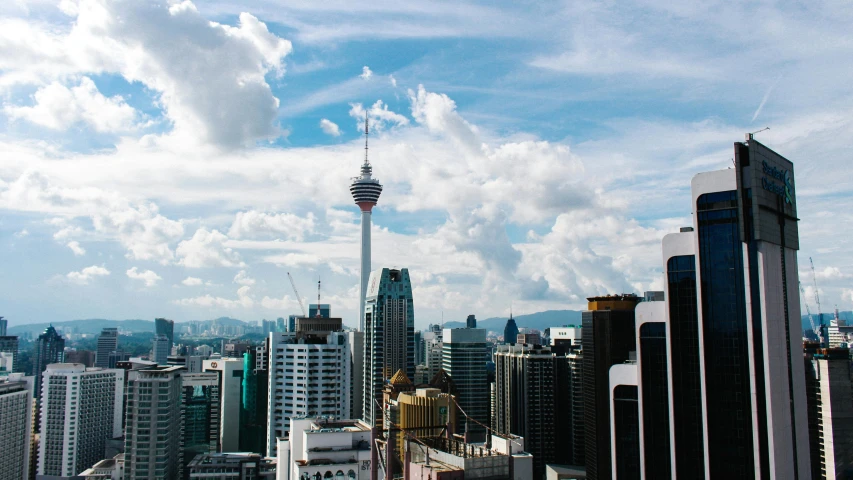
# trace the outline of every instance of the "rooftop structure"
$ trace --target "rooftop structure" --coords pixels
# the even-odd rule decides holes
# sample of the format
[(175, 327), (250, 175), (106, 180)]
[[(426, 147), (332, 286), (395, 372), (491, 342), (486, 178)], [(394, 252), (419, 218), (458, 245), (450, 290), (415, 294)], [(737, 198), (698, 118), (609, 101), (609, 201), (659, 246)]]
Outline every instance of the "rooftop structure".
[[(301, 417), (291, 419), (289, 427), (290, 435), (289, 439), (277, 438), (277, 452), (279, 473), (284, 473), (280, 478), (301, 479), (314, 479), (317, 474), (322, 478), (338, 478), (365, 480), (371, 479), (371, 471), (375, 464), (371, 459), (372, 428), (360, 420), (331, 420)], [(289, 469), (289, 478), (286, 473)]]
[(196, 456), (187, 466), (190, 478), (202, 478), (206, 480), (260, 480), (267, 479), (271, 480), (276, 478), (276, 466), (273, 459), (264, 457), (253, 453), (237, 452), (239, 453), (211, 453)]

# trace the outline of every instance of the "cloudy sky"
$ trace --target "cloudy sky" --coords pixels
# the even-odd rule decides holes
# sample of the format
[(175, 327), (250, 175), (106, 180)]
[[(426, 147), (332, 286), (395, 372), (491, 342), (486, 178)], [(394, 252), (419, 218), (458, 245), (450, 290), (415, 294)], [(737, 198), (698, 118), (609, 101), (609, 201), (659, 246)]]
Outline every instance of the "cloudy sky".
[(357, 323), (359, 217), (347, 187), (363, 159), (362, 121), (366, 111), (375, 127), (369, 156), (385, 189), (374, 213), (373, 267), (408, 267), (413, 277), (417, 326), (439, 321), (509, 314), (582, 307), (586, 295), (662, 288), (660, 238), (690, 222), (689, 182), (696, 172), (731, 167), (732, 144), (748, 132), (771, 127), (755, 137), (795, 162), (801, 235), (800, 272), (814, 310), (809, 257), (814, 258), (823, 309), (853, 309), (853, 86), (853, 4), (848, 1), (675, 2), (660, 0), (493, 1), (211, 0), (186, 1), (86, 0), (8, 0), (0, 5), (0, 313), (14, 324), (82, 318), (173, 318), (180, 321), (227, 315), (251, 321), (299, 312), (286, 272), (291, 272), (305, 300), (315, 301), (317, 277), (323, 280), (323, 300), (350, 325)]

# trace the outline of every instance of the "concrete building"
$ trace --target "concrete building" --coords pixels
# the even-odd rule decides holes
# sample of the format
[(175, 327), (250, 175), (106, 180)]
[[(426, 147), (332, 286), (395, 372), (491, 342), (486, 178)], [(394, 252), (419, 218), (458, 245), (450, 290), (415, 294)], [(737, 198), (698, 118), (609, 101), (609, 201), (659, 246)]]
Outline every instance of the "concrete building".
[(98, 338), (97, 349), (96, 353), (95, 366), (102, 368), (110, 368), (110, 354), (118, 351), (118, 328), (103, 328), (101, 333)]
[(171, 353), (171, 342), (166, 335), (156, 334), (152, 341), (152, 360), (159, 365), (168, 365), (168, 358)]
[(550, 346), (565, 345), (571, 347), (581, 347), (582, 331), (582, 327), (579, 325), (567, 325), (560, 327), (550, 327)]
[(116, 369), (87, 368), (80, 364), (57, 363), (48, 365), (43, 375), (43, 382), (40, 413), (40, 434), (37, 479), (43, 478), (47, 480), (71, 479), (103, 458), (107, 440), (122, 434), (122, 406), (125, 371)]
[(358, 331), (349, 331), (347, 334), (347, 340), (349, 344), (350, 362), (350, 400), (351, 406), (349, 418), (362, 418), (363, 414), (363, 391), (364, 385), (363, 381), (364, 375), (364, 332)]
[(17, 371), (18, 367), (17, 361), (18, 353), (18, 336), (0, 336), (0, 352), (5, 353), (11, 354), (12, 358), (12, 368), (8, 371), (13, 372)]
[(95, 367), (96, 355), (95, 351), (70, 349), (64, 352), (64, 363), (76, 363), (84, 365), (86, 367)]
[(9, 375), (14, 372), (14, 361), (15, 357), (12, 353), (0, 351), (0, 377)]
[(171, 355), (171, 348), (174, 342), (174, 327), (175, 321), (163, 318), (155, 318), (155, 335), (164, 335), (168, 338), (169, 344), (169, 350)]
[(849, 350), (845, 348), (834, 348), (820, 349), (816, 348), (806, 354), (806, 370), (807, 402), (810, 410), (812, 437), (810, 444), (812, 464), (812, 479), (844, 479), (853, 477), (853, 404), (850, 400), (853, 396), (853, 380), (851, 380), (851, 367), (849, 361)]
[[(289, 437), (290, 418), (304, 416), (330, 416), (336, 418), (346, 418), (350, 412), (350, 358), (348, 334), (338, 331), (310, 331), (306, 325), (302, 325), (303, 318), (299, 318), (295, 329), (303, 333), (271, 333), (270, 338), (267, 446), (267, 455), (275, 456), (277, 439)], [(340, 318), (338, 322), (335, 328), (340, 329)]]
[(193, 479), (216, 480), (272, 480), (276, 478), (276, 465), (272, 459), (263, 457), (257, 454), (247, 453), (213, 453), (196, 456), (188, 465), (189, 478)]
[(233, 432), (241, 432), (241, 413), (244, 367), (244, 359), (223, 358), (223, 359), (203, 360), (203, 372), (219, 372), (219, 391), (220, 401), (219, 412), (221, 420), (218, 435), (220, 440), (222, 452), (243, 452), (239, 445), (240, 435)]
[(457, 392), (456, 400), (460, 408), (468, 415), (465, 419), (461, 418), (457, 425), (457, 433), (467, 435), (467, 441), (472, 442), (485, 441), (487, 432), (483, 425), (488, 425), (490, 420), (489, 396), (490, 392), (486, 365), (489, 360), (485, 329), (443, 329), (442, 369), (455, 381)]
[(382, 398), (382, 387), (386, 381), (399, 370), (403, 370), (409, 378), (413, 378), (415, 373), (414, 354), (414, 312), (412, 290), (408, 270), (404, 268), (399, 270), (384, 268), (371, 272), (365, 307), (364, 324), (365, 339), (364, 345), (363, 415), (367, 424), (376, 425), (381, 421), (380, 411)]
[(8, 321), (4, 317), (0, 316), (0, 337), (8, 335), (7, 334), (7, 329)]
[(30, 461), (31, 439), (33, 432), (32, 418), (33, 414), (33, 400), (34, 378), (18, 373), (14, 373), (0, 378), (0, 446), (0, 478), (14, 480), (28, 480), (30, 476)]
[(291, 434), (289, 439), (281, 438), (277, 439), (277, 480), (306, 480), (336, 478), (370, 480), (372, 472), (377, 468), (376, 459), (371, 458), (372, 431), (370, 426), (359, 420), (330, 420), (310, 418), (292, 418), (288, 429)]
[(407, 441), (407, 455), (409, 459), (406, 463), (403, 477), (410, 480), (503, 479), (533, 479), (533, 455), (524, 451), (525, 439), (513, 436), (500, 436), (492, 435), (490, 448), (482, 444), (467, 444), (457, 440), (444, 437), (426, 437), (417, 442)]
[(88, 469), (80, 473), (78, 477), (87, 480), (124, 480), (124, 468), (125, 456), (123, 452), (110, 458), (104, 459), (98, 462)]
[(181, 449), (182, 409), (181, 366), (155, 366), (128, 372), (127, 406), (125, 436), (125, 480), (181, 480), (182, 476), (183, 457)]
[(220, 371), (196, 373), (181, 372), (181, 411), (182, 423), (181, 440), (182, 470), (184, 478), (188, 478), (187, 464), (199, 454), (208, 454), (220, 451), (221, 406), (220, 391)]
[(35, 393), (36, 399), (41, 399), (42, 374), (50, 363), (62, 363), (64, 359), (65, 340), (60, 336), (51, 324), (36, 340), (36, 347), (35, 356), (33, 359), (33, 375), (35, 378)]
[(611, 366), (624, 363), (636, 349), (634, 307), (642, 300), (634, 294), (624, 294), (588, 298), (588, 310), (582, 313), (583, 386), (585, 431), (584, 436), (586, 445), (584, 453), (587, 477), (591, 480), (608, 480), (612, 479), (610, 411), (611, 390), (609, 383), (609, 374)]
[(437, 332), (427, 332), (424, 334), (425, 364), (427, 368), (427, 375), (430, 379), (437, 374), (442, 367), (443, 335), (442, 331), (440, 330)]

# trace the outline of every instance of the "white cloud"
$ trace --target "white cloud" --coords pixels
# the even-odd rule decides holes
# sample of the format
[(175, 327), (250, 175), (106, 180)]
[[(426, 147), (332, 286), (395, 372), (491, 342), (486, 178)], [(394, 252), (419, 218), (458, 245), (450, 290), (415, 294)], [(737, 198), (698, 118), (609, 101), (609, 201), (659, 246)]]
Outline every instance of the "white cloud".
[(287, 295), (286, 295), (281, 298), (273, 298), (266, 296), (261, 300), (261, 304), (265, 309), (274, 310), (292, 311), (299, 308), (298, 302)]
[(22, 119), (55, 130), (64, 130), (76, 124), (84, 124), (101, 133), (126, 132), (135, 128), (137, 112), (127, 104), (121, 96), (105, 97), (98, 90), (94, 82), (89, 77), (82, 77), (79, 85), (69, 88), (56, 81), (39, 89), (33, 96), (34, 106), (18, 106), (6, 105), (3, 110), (11, 119)]
[(90, 281), (98, 277), (106, 276), (110, 275), (110, 271), (102, 266), (93, 265), (89, 267), (83, 268), (80, 272), (75, 271), (69, 272), (65, 277), (70, 281), (82, 285), (86, 285), (90, 283)]
[(352, 104), (348, 115), (358, 120), (359, 125), (359, 129), (363, 131), (365, 114), (369, 115), (370, 123), (370, 127), (372, 131), (380, 131), (390, 126), (394, 127), (408, 125), (410, 120), (404, 116), (389, 110), (388, 106), (381, 100), (377, 100), (367, 111), (360, 102)]
[(214, 308), (237, 309), (236, 308), (250, 309), (256, 304), (250, 294), (250, 286), (242, 286), (237, 291), (237, 299), (231, 299), (220, 297), (214, 297), (209, 294), (197, 297), (181, 299), (172, 302), (178, 305), (183, 306)]
[(226, 246), (227, 236), (214, 229), (210, 231), (200, 227), (195, 233), (191, 239), (182, 241), (177, 247), (176, 252), (180, 265), (190, 268), (221, 267), (241, 267), (245, 265), (240, 259), (240, 254)]
[(138, 280), (144, 282), (146, 287), (152, 287), (156, 285), (158, 281), (162, 280), (162, 277), (150, 270), (139, 271), (137, 267), (133, 267), (126, 271), (126, 275), (131, 279)]
[(248, 274), (245, 270), (241, 270), (234, 276), (233, 282), (242, 285), (251, 286), (257, 283), (255, 279), (248, 276)]
[(29, 233), (27, 229), (22, 229), (14, 234), (15, 237), (17, 238), (21, 238), (25, 237), (29, 235)]
[(325, 118), (320, 120), (320, 127), (325, 134), (336, 137), (341, 135), (341, 132), (339, 126), (333, 122)]
[(182, 284), (186, 286), (199, 286), (203, 284), (203, 280), (199, 278), (195, 277), (188, 276), (186, 279), (182, 280)]
[(306, 234), (313, 233), (315, 226), (315, 219), (313, 213), (309, 213), (305, 218), (290, 213), (270, 214), (252, 210), (244, 212), (238, 212), (228, 233), (229, 237), (236, 239), (249, 238), (275, 237), (282, 236), (289, 239), (303, 240)]
[(397, 86), (397, 81), (394, 75), (389, 75), (389, 79), (393, 87), (396, 88)]
[(823, 270), (815, 272), (815, 276), (819, 279), (834, 280), (840, 280), (853, 278), (853, 274), (847, 274), (843, 273), (838, 267), (827, 266)]
[[(74, 9), (65, 8), (66, 13), (76, 15), (73, 26), (67, 33), (53, 31), (20, 21), (6, 21), (0, 27), (0, 84), (53, 80), (69, 74), (112, 73), (121, 75), (129, 82), (139, 82), (157, 94), (157, 101), (174, 127), (172, 134), (179, 138), (178, 145), (196, 140), (226, 147), (235, 147), (278, 136), (282, 133), (275, 124), (279, 101), (272, 93), (265, 77), (270, 73), (280, 76), (284, 73), (283, 59), (292, 51), (291, 43), (269, 32), (266, 25), (248, 13), (239, 14), (237, 27), (209, 21), (188, 1), (168, 5), (159, 3), (128, 1), (80, 0)], [(42, 115), (37, 117), (51, 122), (51, 117)]]
[(362, 70), (362, 74), (358, 76), (361, 78), (366, 80), (371, 78), (373, 74), (371, 70), (368, 66), (364, 66)]
[(86, 254), (86, 250), (84, 248), (80, 246), (79, 242), (75, 241), (71, 241), (66, 244), (67, 247), (71, 249), (75, 256), (82, 256)]

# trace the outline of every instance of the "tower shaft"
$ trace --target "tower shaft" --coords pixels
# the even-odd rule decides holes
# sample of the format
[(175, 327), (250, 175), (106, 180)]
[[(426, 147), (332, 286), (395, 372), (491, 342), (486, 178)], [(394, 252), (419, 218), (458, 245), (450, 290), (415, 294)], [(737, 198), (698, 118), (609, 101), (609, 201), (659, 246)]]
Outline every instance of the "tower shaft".
[(360, 285), (359, 330), (364, 332), (365, 325), (364, 324), (365, 300), (371, 269), (371, 237), (372, 215), (371, 210), (361, 210), (361, 258)]

